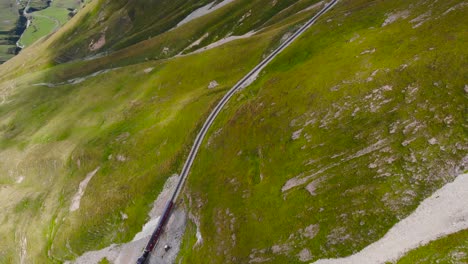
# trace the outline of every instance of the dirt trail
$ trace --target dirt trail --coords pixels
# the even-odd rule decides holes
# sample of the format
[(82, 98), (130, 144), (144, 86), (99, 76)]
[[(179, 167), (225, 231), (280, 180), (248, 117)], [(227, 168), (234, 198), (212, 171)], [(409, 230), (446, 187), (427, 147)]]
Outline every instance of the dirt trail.
[(98, 171), (101, 168), (99, 167), (93, 171), (87, 174), (86, 178), (79, 184), (79, 188), (78, 191), (73, 198), (72, 201), (70, 208), (71, 213), (72, 212), (78, 210), (80, 206), (80, 202), (85, 192), (87, 186), (90, 181)]
[(216, 5), (216, 1), (214, 1), (194, 11), (189, 15), (179, 22), (176, 27), (178, 27), (191, 21), (197, 18), (201, 17), (210, 13), (234, 1), (235, 0), (225, 0), (221, 2), (217, 4)]
[(194, 51), (189, 54), (194, 54), (198, 53), (215, 48), (216, 47), (220, 46), (232, 41), (240, 39), (248, 38), (254, 35), (255, 34), (254, 30), (243, 35), (237, 36), (230, 36), (219, 40), (208, 45), (204, 47)]
[(468, 228), (468, 174), (458, 175), (454, 182), (447, 184), (421, 203), (419, 207), (410, 215), (391, 228), (385, 236), (376, 242), (368, 246), (358, 253), (345, 258), (335, 259), (327, 259), (319, 260), (313, 264), (377, 264), (395, 261), (411, 250), (419, 247), (439, 238)]
[[(96, 264), (105, 258), (112, 263), (121, 264), (136, 263), (137, 259), (141, 256), (142, 251), (149, 239), (164, 209), (164, 205), (170, 197), (177, 184), (179, 177), (178, 175), (173, 175), (167, 180), (163, 189), (154, 203), (153, 208), (149, 214), (150, 218), (140, 232), (136, 234), (133, 240), (127, 243), (119, 245), (115, 244), (100, 250), (87, 252), (78, 258), (73, 262), (66, 263), (85, 264)], [(174, 263), (180, 248), (182, 237), (185, 231), (187, 216), (185, 210), (181, 209), (176, 209), (169, 220), (166, 230), (167, 231), (161, 238), (158, 244), (155, 248), (151, 257), (149, 263), (167, 264)], [(163, 250), (165, 245), (169, 245), (171, 249), (167, 251)]]

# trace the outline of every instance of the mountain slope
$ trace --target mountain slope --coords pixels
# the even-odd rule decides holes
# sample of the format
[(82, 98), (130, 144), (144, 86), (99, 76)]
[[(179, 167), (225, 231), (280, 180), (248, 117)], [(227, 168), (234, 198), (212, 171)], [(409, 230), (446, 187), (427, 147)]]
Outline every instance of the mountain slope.
[[(1, 177), (2, 187), (0, 195), (3, 202), (0, 234), (8, 243), (1, 245), (2, 262), (36, 261), (41, 262), (58, 262), (76, 257), (86, 251), (129, 240), (141, 229), (151, 205), (169, 175), (177, 172), (195, 133), (209, 109), (222, 94), (261, 59), (290, 26), (310, 16), (314, 10), (278, 23), (265, 32), (245, 40), (239, 40), (202, 53), (168, 60), (157, 60), (146, 62), (145, 58), (136, 58), (135, 53), (116, 52), (94, 60), (79, 60), (66, 64), (55, 65), (61, 38), (84, 18), (99, 10), (101, 2), (92, 2), (58, 33), (26, 49), (19, 55), (1, 67), (2, 74), (0, 116)], [(136, 49), (136, 55), (144, 56), (149, 50)], [(207, 26), (201, 22), (212, 19), (208, 16), (198, 21), (200, 27)], [(214, 89), (207, 88), (214, 79), (219, 85)], [(179, 27), (172, 37), (187, 29)], [(78, 205), (70, 206), (77, 201), (74, 197), (80, 197)], [(120, 55), (124, 57), (118, 68)], [(156, 45), (149, 45), (153, 50)]]
[[(420, 202), (467, 168), (467, 77), (466, 25), (461, 22), (467, 11), (465, 1), (397, 1), (343, 0), (266, 68), (255, 82), (235, 96), (218, 118), (196, 161), (177, 209), (186, 211), (189, 218), (178, 259), (180, 263), (296, 263), (350, 255), (382, 237), (393, 225), (411, 213)], [(179, 172), (195, 136), (211, 109), (227, 90), (302, 23), (316, 13), (325, 3), (312, 0), (282, 1), (114, 1), (96, 0), (91, 2), (58, 32), (32, 45), (0, 67), (0, 238), (0, 263), (57, 263), (78, 258), (86, 252), (131, 241), (148, 219), (153, 204), (168, 177)], [(201, 8), (207, 13), (182, 25), (176, 25)], [(461, 233), (443, 239), (454, 245), (460, 245)], [(419, 250), (434, 255), (434, 248), (430, 245)], [(448, 248), (439, 259), (451, 258)], [(407, 255), (411, 260), (419, 259), (417, 252)], [(224, 5), (216, 10), (209, 9), (217, 4)]]
[(193, 247), (195, 230), (187, 234), (186, 252), (180, 257), (187, 263), (207, 263), (240, 262), (293, 263), (308, 260), (349, 255), (381, 237), (391, 226), (414, 210), (421, 200), (467, 168), (467, 130), (466, 51), (461, 43), (466, 43), (466, 25), (458, 23), (466, 13), (466, 7), (458, 1), (415, 1), (344, 1), (267, 68), (254, 85), (238, 95), (219, 120), (193, 168), (187, 189), (187, 199), (204, 242)]

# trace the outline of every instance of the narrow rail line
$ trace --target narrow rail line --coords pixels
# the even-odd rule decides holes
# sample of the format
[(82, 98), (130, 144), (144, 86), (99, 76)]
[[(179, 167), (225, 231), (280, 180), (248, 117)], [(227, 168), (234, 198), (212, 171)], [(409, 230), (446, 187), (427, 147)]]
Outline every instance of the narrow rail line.
[(340, 0), (333, 0), (315, 15), (290, 37), (266, 58), (261, 62), (238, 82), (230, 89), (216, 106), (210, 114), (204, 124), (197, 136), (187, 159), (181, 172), (179, 181), (171, 197), (167, 203), (165, 208), (156, 228), (151, 237), (144, 251), (142, 256), (138, 259), (137, 264), (143, 264), (147, 263), (150, 254), (156, 245), (160, 237), (172, 211), (174, 204), (180, 193), (196, 156), (203, 141), (209, 129), (220, 112), (234, 94), (248, 84), (249, 80), (254, 77), (264, 68), (280, 53), (285, 49), (318, 20), (318, 18), (334, 7)]

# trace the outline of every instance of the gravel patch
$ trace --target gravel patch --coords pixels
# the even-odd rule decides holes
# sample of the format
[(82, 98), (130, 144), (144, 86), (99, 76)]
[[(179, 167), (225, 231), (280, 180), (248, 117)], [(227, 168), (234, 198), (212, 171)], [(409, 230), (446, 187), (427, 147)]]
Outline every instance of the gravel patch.
[(318, 187), (318, 186), (322, 181), (322, 179), (317, 179), (311, 182), (305, 187), (308, 192), (313, 196), (317, 195), (316, 194), (315, 190), (316, 191)]
[(207, 50), (209, 50), (227, 43), (236, 40), (241, 39), (248, 38), (254, 35), (255, 34), (254, 30), (243, 35), (237, 36), (231, 36), (221, 39), (206, 46), (202, 48), (187, 54), (186, 55), (194, 54), (203, 52)]
[(442, 15), (446, 15), (453, 11), (457, 10), (462, 9), (468, 6), (468, 3), (464, 2), (458, 4), (454, 6), (453, 6), (444, 12)]
[(208, 4), (194, 11), (189, 15), (179, 22), (176, 27), (178, 27), (191, 21), (197, 18), (201, 17), (210, 13), (234, 1), (235, 0), (225, 0), (220, 3), (218, 3), (217, 5), (215, 1)]
[(89, 45), (89, 50), (91, 51), (95, 51), (101, 49), (106, 43), (106, 41), (105, 34), (102, 34), (99, 38), (99, 39), (95, 41), (93, 39)]
[[(164, 209), (166, 203), (176, 186), (179, 176), (175, 174), (167, 180), (162, 191), (153, 205), (151, 212), (149, 213), (150, 219), (144, 226), (141, 232), (135, 235), (134, 239), (127, 243), (118, 245), (113, 244), (106, 248), (100, 250), (87, 252), (72, 262), (65, 263), (89, 264), (99, 263), (104, 257), (112, 263), (119, 264), (135, 263), (142, 253), (151, 235), (155, 228)], [(160, 264), (173, 263), (179, 251), (187, 220), (187, 216), (185, 210), (181, 209), (176, 209), (169, 218), (166, 230), (161, 237), (152, 254), (149, 263), (156, 263)], [(164, 248), (167, 244), (170, 248), (167, 252)]]
[(56, 83), (40, 83), (32, 84), (32, 86), (46, 86), (50, 88), (56, 87), (64, 85), (74, 85), (79, 84), (89, 79), (109, 72), (115, 70), (120, 69), (118, 68), (110, 68), (112, 69), (107, 69), (98, 71), (94, 73), (83, 77), (79, 77), (68, 80), (64, 82)]
[(291, 137), (293, 139), (291, 140), (295, 140), (299, 139), (303, 130), (304, 129), (300, 129), (298, 130), (294, 132), (293, 133)]
[(199, 45), (203, 40), (209, 36), (209, 33), (205, 33), (203, 36), (192, 43), (187, 47), (183, 50), (185, 51), (186, 50), (188, 50), (194, 47)]
[(315, 224), (314, 224), (305, 228), (304, 230), (300, 229), (299, 232), (305, 237), (309, 239), (313, 239), (318, 233), (320, 229), (319, 225)]
[(73, 198), (72, 201), (70, 208), (71, 213), (72, 212), (78, 210), (80, 206), (80, 202), (85, 192), (87, 186), (89, 182), (94, 176), (98, 171), (101, 168), (99, 167), (93, 171), (87, 174), (86, 178), (79, 184), (79, 189), (78, 191)]
[(382, 27), (384, 27), (395, 22), (396, 21), (401, 18), (406, 19), (410, 14), (411, 13), (407, 10), (403, 11), (401, 11), (396, 13), (388, 14), (386, 19), (382, 25)]
[(454, 182), (447, 184), (421, 203), (419, 207), (409, 216), (395, 225), (383, 238), (365, 248), (361, 251), (351, 256), (338, 259), (325, 259), (314, 262), (316, 264), (360, 264), (383, 263), (395, 261), (411, 250), (419, 247), (439, 238), (468, 228), (468, 186), (468, 174), (458, 175)]
[(322, 7), (324, 5), (324, 1), (319, 1), (321, 2), (317, 2), (317, 3), (310, 6), (298, 12), (298, 14), (301, 13), (309, 11), (315, 9), (319, 7)]
[(219, 83), (215, 80), (214, 80), (210, 82), (208, 86), (208, 89), (212, 89), (217, 87), (218, 85), (219, 87)]
[(25, 178), (24, 176), (21, 176), (17, 178), (16, 183), (19, 184), (23, 182)]
[(311, 260), (313, 257), (311, 253), (308, 249), (304, 249), (297, 254), (299, 255), (297, 255), (300, 261), (305, 262)]
[(431, 18), (432, 12), (430, 11), (427, 12), (415, 18), (410, 21), (413, 25), (412, 28), (417, 28), (424, 24), (425, 22)]
[[(186, 211), (182, 210), (175, 210), (170, 218), (166, 228), (166, 232), (163, 233), (149, 260), (149, 264), (166, 264), (175, 263), (176, 258), (179, 251), (183, 235), (184, 235), (187, 219)], [(164, 249), (165, 245), (171, 247), (167, 251)], [(120, 262), (123, 263), (133, 263), (131, 262)]]

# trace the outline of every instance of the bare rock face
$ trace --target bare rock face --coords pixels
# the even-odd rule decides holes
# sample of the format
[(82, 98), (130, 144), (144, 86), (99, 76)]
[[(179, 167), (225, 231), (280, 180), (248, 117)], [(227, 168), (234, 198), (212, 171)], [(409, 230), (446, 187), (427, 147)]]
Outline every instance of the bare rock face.
[(311, 225), (307, 227), (306, 227), (302, 233), (302, 235), (310, 239), (312, 239), (318, 234), (320, 227), (319, 229), (319, 225), (313, 224), (315, 225)]
[(303, 249), (303, 250), (299, 252), (298, 256), (300, 261), (305, 262), (311, 260), (313, 257), (311, 253), (308, 249)]
[(208, 89), (212, 89), (217, 87), (218, 86), (219, 86), (218, 82), (215, 80), (214, 80), (210, 82), (208, 86)]
[(91, 51), (95, 51), (101, 49), (106, 43), (106, 39), (105, 34), (102, 34), (98, 40), (96, 41), (92, 40), (90, 44), (89, 45), (89, 50)]

